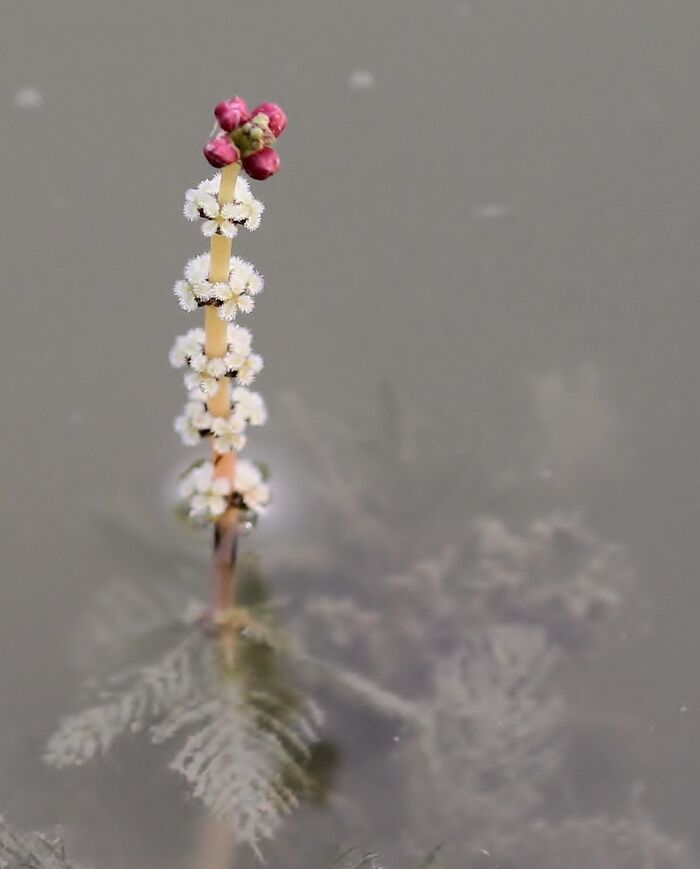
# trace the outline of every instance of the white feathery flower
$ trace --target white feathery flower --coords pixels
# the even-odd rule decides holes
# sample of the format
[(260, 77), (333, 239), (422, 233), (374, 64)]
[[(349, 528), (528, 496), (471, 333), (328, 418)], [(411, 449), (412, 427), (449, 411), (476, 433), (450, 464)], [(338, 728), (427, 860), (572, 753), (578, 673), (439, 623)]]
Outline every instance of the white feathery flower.
[(178, 280), (174, 286), (173, 291), (179, 303), (181, 308), (187, 312), (191, 312), (197, 309), (198, 306), (197, 299), (190, 284), (184, 280)]
[(211, 462), (204, 462), (192, 468), (180, 478), (178, 485), (178, 494), (180, 498), (185, 499), (189, 498), (198, 491), (198, 481), (202, 476), (206, 464), (211, 465)]
[(180, 336), (178, 336), (169, 354), (169, 360), (172, 366), (176, 368), (184, 367), (192, 357), (202, 352), (204, 346), (205, 334), (203, 329), (199, 328), (195, 328)]
[(220, 379), (226, 375), (227, 367), (224, 359), (219, 357), (209, 358), (203, 353), (198, 353), (190, 359), (190, 371), (185, 374), (184, 381), (186, 388), (191, 392), (199, 392), (202, 397), (211, 397), (218, 391)]
[(264, 204), (255, 198), (252, 194), (248, 180), (243, 176), (239, 176), (236, 188), (236, 203), (239, 208), (239, 220), (243, 220), (246, 230), (253, 231), (259, 227), (264, 209)]
[(203, 217), (208, 218), (212, 218), (217, 216), (219, 212), (218, 202), (215, 195), (203, 190), (197, 189), (191, 189), (186, 192), (185, 201), (183, 207), (183, 215), (190, 221), (195, 221)]
[(233, 286), (239, 287), (244, 291), (253, 296), (259, 294), (263, 288), (263, 281), (262, 277), (251, 263), (236, 256), (232, 256), (231, 261), (229, 283)]
[(236, 199), (244, 201), (250, 200), (254, 198), (251, 189), (249, 181), (243, 174), (239, 174), (236, 184)]
[(200, 440), (200, 435), (199, 431), (193, 424), (191, 419), (185, 415), (181, 415), (175, 418), (173, 426), (175, 431), (180, 437), (184, 445), (189, 446), (196, 446)]
[(263, 203), (255, 199), (251, 198), (249, 202), (242, 203), (241, 207), (245, 213), (245, 228), (250, 231), (254, 231), (258, 229), (261, 223), (262, 216), (265, 207)]
[(181, 415), (174, 420), (174, 429), (180, 436), (184, 444), (189, 446), (193, 446), (198, 444), (201, 438), (201, 432), (211, 430), (212, 419), (206, 408), (205, 404), (200, 400), (191, 400), (187, 402)]
[(250, 364), (252, 335), (248, 329), (237, 325), (233, 325), (228, 327), (228, 350), (224, 358), (227, 371), (231, 377), (235, 375), (240, 382), (240, 371), (245, 368), (246, 372), (250, 368)]
[(195, 287), (201, 284), (208, 283), (208, 278), (210, 270), (210, 253), (203, 253), (189, 260), (185, 268), (184, 275), (186, 280)]
[(249, 313), (254, 309), (254, 300), (244, 292), (237, 292), (231, 291), (229, 287), (226, 300), (217, 309), (218, 315), (221, 319), (230, 322), (234, 320), (238, 312)]
[(182, 308), (189, 312), (196, 310), (199, 302), (208, 301), (211, 297), (211, 284), (208, 279), (210, 264), (210, 255), (206, 253), (189, 260), (184, 269), (184, 280), (178, 280), (174, 287), (174, 292)]
[(270, 489), (264, 481), (263, 476), (258, 466), (244, 459), (238, 459), (236, 463), (234, 490), (241, 497), (248, 509), (261, 513), (265, 511), (270, 502)]
[(213, 465), (209, 460), (193, 469), (180, 480), (179, 491), (180, 497), (187, 501), (189, 515), (195, 518), (208, 520), (217, 518), (225, 512), (228, 506), (232, 489), (230, 480), (226, 478), (215, 478)]
[(239, 325), (233, 325), (228, 327), (227, 336), (230, 352), (240, 355), (246, 356), (250, 354), (252, 339), (252, 334), (249, 329)]
[(233, 221), (242, 222), (243, 216), (242, 208), (240, 203), (233, 201), (220, 206), (220, 213), (221, 217), (228, 221)]
[(187, 190), (186, 197), (183, 206), (183, 214), (187, 220), (192, 222), (199, 219), (199, 210), (196, 199), (196, 191)]
[(196, 190), (217, 196), (220, 188), (221, 173), (216, 173), (212, 178), (203, 180), (198, 186)]
[(185, 415), (187, 415), (199, 431), (206, 431), (211, 430), (212, 418), (203, 401), (200, 399), (198, 400), (191, 400), (186, 403), (185, 408)]
[(199, 193), (196, 198), (200, 210), (207, 219), (214, 220), (220, 215), (220, 207), (216, 197), (207, 193)]
[(245, 434), (246, 424), (246, 419), (235, 410), (227, 417), (217, 417), (212, 420), (212, 431), (214, 435), (214, 439), (213, 443), (215, 450), (219, 453), (224, 453), (232, 451), (239, 451), (244, 447), (246, 440)]
[(186, 191), (183, 214), (190, 221), (202, 220), (201, 231), (206, 238), (219, 234), (232, 239), (237, 235), (239, 225), (251, 231), (259, 227), (264, 206), (252, 194), (247, 180), (241, 176), (237, 179), (234, 200), (220, 207), (218, 200), (221, 176), (217, 174), (212, 178), (202, 182), (197, 187)]
[(238, 257), (232, 256), (230, 262), (229, 280), (225, 283), (217, 283), (212, 288), (212, 297), (222, 303), (217, 312), (222, 320), (233, 321), (238, 311), (248, 313), (254, 309), (254, 297), (263, 289), (263, 280), (252, 264)]
[(255, 303), (253, 298), (247, 293), (243, 293), (238, 300), (238, 306), (239, 310), (243, 313), (250, 313), (254, 309)]
[(192, 357), (190, 364), (193, 371), (204, 376), (216, 379), (223, 377), (226, 373), (226, 366), (223, 358), (219, 357), (208, 358), (204, 353), (200, 353)]
[(243, 386), (247, 386), (251, 384), (257, 375), (263, 369), (263, 358), (258, 354), (251, 353), (236, 369), (237, 374), (236, 377), (237, 383)]
[(232, 377), (235, 376), (237, 377), (237, 373), (242, 366), (244, 366), (248, 358), (247, 355), (236, 353), (232, 351), (229, 351), (224, 358), (226, 368), (228, 375)]
[(182, 368), (187, 362), (188, 355), (185, 344), (185, 335), (181, 336), (178, 336), (169, 353), (169, 363), (175, 368)]
[(217, 518), (225, 512), (228, 505), (227, 495), (229, 494), (230, 486), (229, 480), (221, 479), (217, 479), (212, 484), (211, 489), (207, 492), (194, 495), (190, 501), (190, 515), (195, 518), (212, 519)]
[(236, 225), (244, 226), (248, 231), (253, 231), (259, 228), (264, 207), (262, 203), (252, 198), (236, 200), (221, 207), (221, 216), (232, 222)]
[(205, 329), (197, 327), (188, 331), (183, 337), (186, 339), (185, 344), (185, 348), (188, 357), (190, 357), (201, 351), (205, 343)]
[(227, 353), (222, 357), (208, 357), (205, 350), (205, 331), (200, 328), (193, 329), (178, 337), (171, 349), (169, 357), (172, 365), (177, 368), (188, 366), (190, 370), (184, 374), (184, 383), (194, 401), (212, 397), (217, 392), (220, 380), (225, 377), (236, 377), (239, 384), (249, 385), (262, 367), (262, 357), (251, 353), (252, 334), (250, 330), (238, 325), (230, 325), (227, 329)]
[(218, 314), (220, 320), (224, 320), (229, 323), (236, 319), (236, 315), (238, 312), (238, 306), (234, 299), (228, 302), (225, 302), (216, 309), (216, 313)]
[(262, 396), (258, 393), (252, 391), (243, 386), (238, 386), (232, 390), (232, 402), (237, 412), (252, 425), (257, 426), (265, 424), (267, 417), (267, 410)]
[(203, 235), (210, 237), (217, 233), (227, 238), (231, 239), (236, 237), (238, 233), (238, 217), (234, 203), (229, 203), (219, 206), (217, 201), (217, 209), (216, 213), (210, 216), (208, 220), (204, 220), (201, 227)]
[(209, 296), (211, 300), (219, 302), (225, 302), (231, 299), (231, 290), (228, 282), (217, 282), (210, 285)]
[(207, 201), (200, 211), (204, 216), (201, 227), (201, 230), (204, 236), (209, 238), (216, 234), (219, 234), (230, 239), (235, 237), (238, 233), (238, 226), (234, 221), (235, 215), (231, 214), (231, 208), (228, 204), (220, 207), (217, 200), (212, 197), (208, 197), (211, 201)]

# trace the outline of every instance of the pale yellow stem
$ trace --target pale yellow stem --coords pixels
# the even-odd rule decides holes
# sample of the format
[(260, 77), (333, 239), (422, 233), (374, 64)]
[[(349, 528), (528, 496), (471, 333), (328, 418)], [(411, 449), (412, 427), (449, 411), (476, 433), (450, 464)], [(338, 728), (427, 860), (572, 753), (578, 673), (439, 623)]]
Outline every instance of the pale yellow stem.
[[(227, 351), (227, 322), (218, 317), (217, 308), (213, 306), (205, 306), (205, 351), (208, 357), (224, 357)], [(223, 378), (219, 383), (217, 391), (207, 402), (208, 411), (215, 417), (227, 417), (230, 410), (230, 382), (228, 378)]]
[[(223, 357), (227, 350), (227, 323), (219, 317), (215, 307), (208, 305), (205, 309), (205, 352), (210, 357)], [(209, 279), (213, 282), (225, 282), (229, 279), (230, 261), (232, 250), (232, 239), (216, 234), (211, 237), (210, 250), (210, 268)], [(240, 171), (240, 163), (233, 163), (222, 170), (218, 200), (220, 205), (228, 204), (234, 199), (236, 182)], [(230, 408), (230, 381), (226, 378), (221, 381), (217, 392), (208, 403), (208, 410), (214, 416), (228, 416)]]
[[(238, 512), (235, 508), (230, 508), (217, 523), (214, 562), (215, 584), (214, 604), (218, 611), (235, 607), (235, 579), (234, 575)], [(227, 323), (218, 316), (217, 307), (205, 306), (205, 353), (211, 358), (224, 356), (228, 350)], [(232, 240), (219, 234), (211, 237), (209, 278), (211, 282), (226, 282), (229, 277)], [(207, 402), (208, 411), (215, 417), (228, 417), (231, 407), (231, 386), (229, 378), (221, 378), (216, 394)], [(222, 170), (218, 200), (221, 206), (234, 200), (236, 183), (241, 169), (240, 163), (233, 163)], [(219, 454), (211, 446), (215, 477), (235, 480), (236, 456), (234, 452)], [(221, 635), (225, 658), (230, 664), (233, 660), (235, 636), (234, 628), (222, 628)]]

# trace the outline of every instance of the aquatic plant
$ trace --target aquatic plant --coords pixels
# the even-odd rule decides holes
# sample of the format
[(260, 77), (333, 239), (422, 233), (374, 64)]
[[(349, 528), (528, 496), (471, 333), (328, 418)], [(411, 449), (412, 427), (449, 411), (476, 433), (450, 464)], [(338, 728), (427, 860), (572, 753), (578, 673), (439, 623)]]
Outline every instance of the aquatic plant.
[[(420, 458), (432, 452), (411, 443), (387, 393), (381, 425), (349, 445), (329, 436), (296, 408), (297, 433), (313, 454), (313, 471), (304, 479), (316, 526), (301, 546), (279, 547), (266, 562), (284, 576), (293, 642), (281, 637), (264, 598), (248, 599), (237, 558), (239, 536), (266, 508), (271, 497), (264, 470), (237, 456), (246, 444), (248, 426), (266, 422), (264, 399), (249, 388), (262, 368), (262, 358), (252, 351), (252, 334), (236, 320), (253, 309), (264, 282), (254, 266), (231, 253), (240, 228), (257, 229), (263, 211), (240, 172), (259, 180), (277, 172), (279, 160), (271, 145), (287, 124), (282, 111), (266, 103), (251, 114), (239, 97), (216, 106), (217, 130), (204, 152), (219, 174), (186, 192), (184, 211), (210, 241), (210, 251), (191, 259), (173, 290), (184, 311), (205, 310), (204, 328), (193, 328), (175, 341), (170, 363), (183, 370), (189, 400), (174, 426), (186, 445), (209, 444), (210, 454), (191, 465), (180, 478), (181, 514), (196, 526), (214, 527), (214, 591), (211, 604), (180, 609), (179, 630), (164, 652), (126, 669), (103, 685), (84, 711), (65, 719), (47, 745), (47, 760), (57, 767), (80, 764), (110, 750), (119, 737), (145, 730), (152, 742), (178, 741), (171, 764), (208, 808), (259, 855), (262, 839), (273, 840), (285, 815), (313, 790), (311, 769), (319, 739), (317, 706), (288, 681), (286, 671), (295, 667), (314, 688), (331, 684), (333, 711), (355, 716), (364, 754), (345, 774), (344, 819), (368, 829), (367, 839), (395, 846), (397, 827), (406, 831), (399, 846), (416, 856), (435, 838), (451, 842), (463, 866), (475, 869), (498, 848), (515, 869), (541, 869), (564, 854), (573, 861), (589, 837), (591, 849), (609, 869), (628, 869), (632, 855), (654, 869), (683, 866), (685, 850), (657, 832), (647, 816), (551, 821), (563, 784), (569, 749), (566, 693), (561, 677), (576, 655), (595, 653), (608, 642), (634, 579), (623, 550), (595, 535), (577, 514), (552, 510), (533, 520), (532, 513), (501, 518), (505, 480), (476, 460), (439, 468)], [(356, 865), (374, 865), (378, 857), (368, 852)], [(382, 777), (376, 779), (376, 754), (382, 755)]]
[[(318, 741), (317, 726), (322, 718), (316, 706), (278, 684), (271, 690), (269, 673), (264, 680), (252, 666), (230, 678), (223, 677), (215, 646), (195, 634), (188, 636), (158, 662), (114, 677), (111, 687), (101, 692), (100, 704), (66, 718), (47, 744), (46, 760), (56, 768), (78, 765), (108, 751), (118, 737), (145, 729), (155, 745), (181, 736), (182, 742), (169, 766), (184, 777), (195, 796), (201, 799), (214, 816), (226, 820), (231, 826), (236, 841), (248, 843), (260, 856), (259, 841), (273, 836), (285, 816), (298, 806), (300, 794), (311, 787), (306, 765), (311, 756), (310, 745)], [(260, 648), (254, 654), (266, 654)]]
[[(168, 767), (183, 776), (192, 794), (201, 800), (214, 817), (224, 820), (232, 832), (234, 842), (247, 844), (261, 857), (260, 843), (274, 836), (285, 816), (297, 807), (302, 798), (319, 798), (318, 765), (324, 750), (318, 731), (323, 715), (316, 704), (293, 686), (290, 657), (285, 655), (270, 616), (265, 593), (251, 562), (239, 571), (239, 595), (250, 617), (239, 637), (233, 663), (227, 664), (207, 607), (191, 603), (176, 624), (164, 619), (159, 629), (149, 626), (148, 635), (162, 638), (165, 650), (94, 685), (85, 709), (64, 718), (46, 746), (45, 761), (55, 768), (78, 766), (108, 753), (119, 739), (143, 733), (154, 744), (178, 744)], [(149, 599), (145, 592), (131, 599), (139, 611)], [(130, 645), (135, 634), (122, 638)]]
[(237, 577), (238, 537), (267, 507), (271, 496), (262, 469), (236, 455), (245, 446), (247, 426), (266, 422), (264, 399), (247, 388), (262, 367), (262, 358), (252, 352), (251, 332), (233, 321), (239, 312), (250, 312), (263, 281), (251, 264), (231, 255), (232, 240), (241, 228), (257, 229), (263, 209), (240, 173), (242, 168), (253, 178), (269, 177), (280, 165), (270, 146), (287, 124), (283, 111), (269, 102), (250, 112), (239, 97), (216, 106), (217, 133), (204, 150), (210, 164), (222, 167), (221, 173), (185, 193), (185, 217), (200, 221), (202, 234), (210, 240), (210, 251), (190, 260), (173, 291), (185, 310), (205, 309), (205, 325), (178, 337), (170, 353), (171, 364), (184, 370), (189, 399), (174, 425), (186, 444), (208, 442), (211, 456), (197, 461), (179, 478), (180, 511), (192, 524), (214, 527), (214, 586), (211, 604), (172, 605), (167, 594), (153, 606), (147, 594), (135, 595), (137, 613), (127, 614), (127, 626), (148, 622), (167, 639), (164, 650), (111, 676), (97, 687), (84, 710), (64, 718), (46, 746), (45, 760), (56, 768), (82, 764), (108, 752), (120, 737), (145, 731), (154, 744), (179, 738), (180, 746), (170, 763), (216, 818), (226, 819), (238, 843), (248, 843), (259, 856), (261, 839), (272, 838), (282, 820), (314, 786), (309, 771), (321, 717), (318, 707), (293, 688), (287, 674), (289, 656), (284, 655), (261, 590), (252, 573)]

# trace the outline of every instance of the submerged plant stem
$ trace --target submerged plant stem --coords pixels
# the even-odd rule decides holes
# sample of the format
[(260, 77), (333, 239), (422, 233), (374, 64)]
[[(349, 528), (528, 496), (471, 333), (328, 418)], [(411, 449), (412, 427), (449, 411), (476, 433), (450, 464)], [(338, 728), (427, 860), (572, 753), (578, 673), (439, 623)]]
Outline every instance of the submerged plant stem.
[[(217, 612), (232, 610), (235, 605), (235, 566), (239, 520), (237, 508), (229, 508), (217, 523), (214, 534), (214, 605)], [(215, 307), (207, 306), (205, 310), (205, 351), (210, 358), (225, 356), (228, 348), (228, 323), (220, 318)], [(228, 281), (233, 240), (216, 234), (211, 237), (210, 252), (210, 278), (211, 283)], [(229, 378), (225, 377), (220, 380), (218, 389), (206, 406), (213, 417), (227, 417), (230, 412), (231, 386)], [(229, 203), (234, 199), (237, 180), (240, 172), (240, 163), (233, 163), (222, 170), (218, 199), (220, 206)], [(217, 454), (212, 439), (212, 457), (215, 478), (224, 478), (234, 481), (237, 455), (233, 452)], [(221, 625), (220, 632), (225, 660), (230, 664), (234, 655), (235, 629), (231, 623)]]
[(229, 825), (216, 818), (208, 817), (204, 822), (200, 835), (195, 855), (193, 869), (233, 869), (236, 846), (235, 838)]

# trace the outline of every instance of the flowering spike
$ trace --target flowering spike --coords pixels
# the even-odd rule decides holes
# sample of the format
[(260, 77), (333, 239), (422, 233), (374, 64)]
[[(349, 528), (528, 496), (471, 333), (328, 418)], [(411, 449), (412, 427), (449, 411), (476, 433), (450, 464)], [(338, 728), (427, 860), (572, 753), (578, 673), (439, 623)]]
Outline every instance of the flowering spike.
[[(211, 457), (199, 461), (182, 477), (179, 490), (184, 512), (197, 524), (214, 524), (214, 610), (220, 613), (234, 609), (236, 542), (241, 529), (251, 525), (269, 503), (271, 493), (260, 469), (237, 455), (246, 445), (248, 427), (263, 425), (268, 416), (263, 397), (249, 388), (263, 367), (262, 357), (252, 351), (252, 333), (236, 320), (253, 310), (264, 281), (253, 265), (232, 253), (232, 244), (240, 229), (254, 230), (259, 226), (264, 207), (251, 193), (249, 184), (241, 175), (242, 168), (257, 181), (277, 173), (281, 163), (273, 145), (286, 126), (286, 114), (274, 103), (262, 103), (252, 114), (241, 97), (219, 102), (214, 111), (220, 128), (203, 149), (208, 162), (222, 171), (186, 192), (183, 212), (188, 221), (199, 222), (202, 234), (210, 240), (209, 251), (191, 258), (173, 289), (180, 306), (189, 313), (204, 308), (204, 328), (197, 327), (178, 337), (170, 352), (171, 365), (183, 370), (188, 399), (173, 427), (187, 446), (209, 442)], [(232, 663), (235, 650), (235, 631), (221, 622), (220, 635), (226, 662)]]

